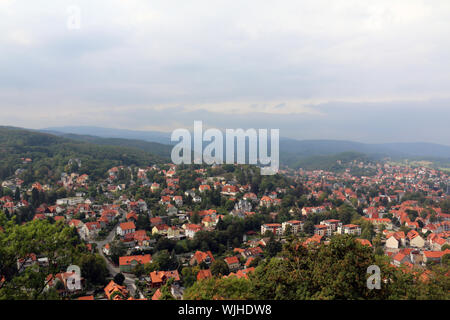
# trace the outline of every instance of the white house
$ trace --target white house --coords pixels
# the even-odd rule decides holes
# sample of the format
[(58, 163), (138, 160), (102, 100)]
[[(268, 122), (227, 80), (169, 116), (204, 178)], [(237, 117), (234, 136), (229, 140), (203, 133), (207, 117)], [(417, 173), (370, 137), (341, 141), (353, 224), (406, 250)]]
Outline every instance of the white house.
[(405, 246), (406, 242), (406, 238), (404, 232), (398, 231), (400, 232), (396, 232), (392, 233), (386, 235), (387, 240), (386, 241), (386, 248), (395, 249), (399, 248), (401, 246)]
[(407, 237), (409, 241), (410, 246), (418, 248), (423, 248), (425, 244), (425, 240), (421, 237), (417, 231), (413, 230), (412, 229), (409, 233), (408, 231)]
[(127, 234), (130, 234), (135, 232), (136, 228), (134, 222), (131, 221), (129, 222), (122, 223), (118, 226), (116, 231), (117, 235), (124, 236)]

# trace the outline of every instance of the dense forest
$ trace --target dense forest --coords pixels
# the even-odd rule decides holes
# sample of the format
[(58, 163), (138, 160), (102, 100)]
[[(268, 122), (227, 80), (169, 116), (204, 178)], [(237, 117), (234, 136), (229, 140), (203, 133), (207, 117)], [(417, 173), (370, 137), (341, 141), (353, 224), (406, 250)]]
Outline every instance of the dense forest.
[(166, 158), (170, 157), (172, 146), (158, 143), (154, 142), (150, 142), (141, 140), (128, 139), (114, 138), (105, 138), (94, 136), (87, 135), (67, 134), (60, 134), (60, 136), (66, 138), (77, 141), (86, 142), (99, 145), (104, 145), (124, 147), (130, 147), (138, 149), (161, 157)]
[[(157, 163), (161, 163), (166, 159), (133, 147), (104, 145), (99, 145), (86, 142), (77, 141), (48, 134), (10, 127), (0, 127), (0, 181), (12, 176), (18, 168), (26, 170), (19, 176), (27, 184), (37, 180), (45, 182), (47, 178), (59, 179), (61, 173), (67, 165), (75, 163), (74, 172), (81, 174), (89, 174), (91, 179), (104, 178), (107, 171), (110, 167), (121, 165), (128, 166), (132, 165), (145, 166)], [(77, 159), (82, 166), (78, 166), (78, 161), (69, 161)], [(31, 162), (23, 162), (28, 158)]]
[[(301, 168), (307, 170), (323, 170), (335, 172), (340, 172), (345, 170), (352, 161), (369, 163), (376, 159), (366, 155), (362, 153), (354, 152), (344, 152), (331, 155), (305, 156), (300, 158), (291, 165), (295, 168)], [(375, 173), (376, 171), (372, 172)]]

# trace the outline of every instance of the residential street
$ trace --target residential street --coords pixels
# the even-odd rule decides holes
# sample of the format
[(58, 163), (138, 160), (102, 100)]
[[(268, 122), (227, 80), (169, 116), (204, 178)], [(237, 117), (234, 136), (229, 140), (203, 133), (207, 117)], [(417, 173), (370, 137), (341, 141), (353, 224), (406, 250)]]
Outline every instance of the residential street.
[[(115, 266), (104, 254), (102, 250), (103, 246), (107, 243), (110, 243), (113, 239), (115, 235), (117, 226), (115, 227), (108, 235), (105, 240), (99, 241), (95, 241), (93, 242), (97, 245), (97, 249), (100, 255), (102, 256), (106, 263), (108, 269), (110, 273), (113, 277), (118, 273), (120, 273), (120, 269)], [(137, 289), (135, 283), (137, 279), (134, 275), (130, 274), (124, 274), (125, 278), (124, 284), (126, 285), (129, 290), (132, 297), (134, 297), (135, 293)], [(144, 297), (141, 292), (140, 294), (140, 298), (144, 298)]]

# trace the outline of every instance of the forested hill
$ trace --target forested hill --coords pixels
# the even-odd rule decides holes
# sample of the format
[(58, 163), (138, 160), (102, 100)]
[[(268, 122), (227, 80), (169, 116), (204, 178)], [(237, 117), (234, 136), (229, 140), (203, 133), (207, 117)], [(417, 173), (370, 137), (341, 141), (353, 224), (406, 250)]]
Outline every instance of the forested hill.
[[(19, 176), (27, 183), (36, 181), (57, 180), (69, 164), (77, 166), (78, 159), (82, 165), (75, 170), (81, 174), (88, 173), (92, 179), (104, 177), (109, 168), (120, 165), (129, 165), (146, 166), (167, 161), (168, 159), (139, 149), (135, 147), (105, 145), (101, 145), (82, 141), (78, 141), (45, 133), (41, 133), (19, 128), (0, 126), (0, 181), (13, 176), (17, 169), (24, 169), (24, 173)], [(23, 160), (27, 158), (31, 159), (31, 163)]]
[[(373, 162), (374, 158), (362, 153), (352, 152), (344, 152), (330, 155), (313, 156), (300, 158), (291, 166), (296, 169), (301, 168), (307, 170), (323, 170), (335, 172), (341, 172), (345, 170), (353, 162), (362, 162), (367, 164)], [(375, 169), (372, 173), (376, 173)]]
[(68, 134), (59, 133), (55, 133), (49, 132), (51, 134), (78, 141), (87, 142), (100, 145), (104, 145), (117, 146), (123, 147), (123, 146), (136, 148), (149, 153), (166, 158), (170, 157), (172, 146), (154, 142), (150, 142), (141, 140), (130, 139), (116, 138), (106, 138), (88, 135)]

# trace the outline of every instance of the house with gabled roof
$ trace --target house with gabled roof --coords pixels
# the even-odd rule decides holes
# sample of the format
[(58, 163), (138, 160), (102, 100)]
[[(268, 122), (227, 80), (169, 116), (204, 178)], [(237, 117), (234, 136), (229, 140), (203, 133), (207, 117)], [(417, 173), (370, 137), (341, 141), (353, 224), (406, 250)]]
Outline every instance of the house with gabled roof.
[(180, 281), (180, 277), (178, 271), (176, 270), (173, 270), (169, 271), (154, 271), (150, 273), (150, 278), (151, 284), (151, 288), (160, 287), (165, 284), (167, 280), (172, 279), (173, 279), (174, 283), (176, 283)]
[(124, 300), (128, 297), (129, 293), (126, 287), (127, 286), (123, 286), (119, 285), (112, 280), (110, 282), (104, 289), (105, 294), (108, 300)]
[(185, 231), (185, 234), (187, 238), (192, 239), (194, 238), (196, 233), (202, 230), (202, 226), (197, 224), (184, 224), (183, 227)]
[(160, 225), (155, 225), (152, 229), (152, 233), (153, 235), (158, 234), (167, 235), (167, 230), (168, 232), (169, 226), (166, 224), (158, 224)]
[(239, 279), (243, 278), (248, 279), (248, 274), (252, 272), (254, 272), (255, 268), (253, 267), (249, 268), (243, 269), (242, 270), (238, 270), (234, 273), (235, 272), (232, 272), (226, 276), (223, 277), (232, 277), (234, 276), (238, 278)]
[(212, 278), (212, 274), (210, 269), (207, 269), (203, 270), (199, 270), (196, 277), (198, 282), (199, 281), (205, 279)]
[(392, 232), (387, 234), (386, 237), (386, 242), (385, 244), (386, 248), (393, 249), (397, 249), (401, 246), (405, 246), (406, 242), (406, 237), (403, 231), (400, 231), (396, 232)]
[(237, 256), (230, 256), (232, 257), (228, 257), (224, 258), (225, 263), (227, 264), (230, 271), (234, 271), (238, 270), (241, 266), (239, 260)]
[(307, 247), (312, 244), (316, 244), (315, 245), (319, 244), (323, 242), (324, 238), (322, 235), (321, 235), (316, 234), (311, 237), (306, 239), (303, 243), (302, 245), (305, 247)]
[(124, 237), (127, 233), (128, 234), (134, 233), (136, 229), (136, 227), (133, 221), (128, 221), (130, 222), (125, 222), (120, 224), (117, 228), (116, 231), (117, 235)]
[(80, 237), (85, 240), (91, 240), (95, 238), (98, 234), (98, 233), (101, 229), (101, 224), (98, 222), (86, 222), (83, 226), (80, 231)]
[(145, 254), (147, 255), (143, 255), (127, 256), (119, 257), (119, 267), (121, 272), (132, 272), (133, 269), (139, 264), (144, 264), (151, 263), (152, 259), (151, 255), (149, 254)]
[(436, 251), (441, 251), (443, 246), (446, 244), (449, 244), (449, 241), (441, 237), (437, 236), (431, 240), (430, 241), (431, 248)]
[(402, 264), (409, 263), (411, 263), (409, 256), (410, 255), (400, 252), (396, 254), (395, 254), (392, 259), (392, 264), (398, 267), (399, 266)]
[(158, 216), (156, 217), (154, 217), (150, 218), (150, 222), (151, 226), (159, 225), (164, 223), (162, 218)]
[(423, 251), (423, 261), (424, 263), (431, 262), (440, 262), (443, 256), (447, 254), (450, 254), (450, 249), (446, 249), (445, 251)]
[(199, 188), (199, 192), (201, 192), (210, 191), (211, 189), (210, 185), (202, 184), (204, 185), (200, 185)]
[(425, 240), (421, 237), (417, 231), (413, 230), (412, 230), (408, 232), (407, 237), (408, 241), (410, 246), (418, 248), (423, 248), (425, 244)]
[(189, 263), (190, 263), (191, 266), (200, 265), (198, 264), (205, 263), (206, 265), (210, 265), (214, 260), (213, 253), (212, 255), (211, 251), (207, 251), (205, 252), (197, 250), (192, 256)]

